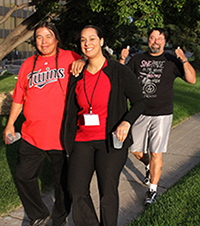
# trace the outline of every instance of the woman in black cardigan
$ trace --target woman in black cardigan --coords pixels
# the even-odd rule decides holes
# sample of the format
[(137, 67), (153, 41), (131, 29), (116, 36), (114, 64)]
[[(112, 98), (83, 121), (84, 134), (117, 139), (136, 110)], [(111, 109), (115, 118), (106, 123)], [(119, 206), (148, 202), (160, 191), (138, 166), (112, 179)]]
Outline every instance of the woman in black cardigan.
[[(73, 220), (77, 226), (95, 226), (99, 225), (108, 226), (117, 226), (118, 207), (119, 205), (118, 196), (118, 191), (119, 177), (127, 158), (128, 148), (133, 142), (130, 131), (131, 126), (142, 112), (145, 106), (138, 80), (131, 70), (125, 66), (115, 61), (111, 60), (105, 58), (102, 52), (102, 48), (104, 41), (100, 29), (94, 26), (88, 25), (82, 30), (80, 38), (82, 52), (89, 59), (80, 76), (76, 78), (71, 76), (62, 134), (63, 144), (69, 158), (68, 184), (70, 193), (73, 201)], [(90, 195), (89, 187), (94, 171), (96, 171), (100, 196), (100, 221), (98, 220)], [(112, 132), (114, 132), (120, 142), (124, 142), (122, 148), (118, 149), (113, 147)], [(127, 99), (129, 99), (131, 107), (128, 112)]]

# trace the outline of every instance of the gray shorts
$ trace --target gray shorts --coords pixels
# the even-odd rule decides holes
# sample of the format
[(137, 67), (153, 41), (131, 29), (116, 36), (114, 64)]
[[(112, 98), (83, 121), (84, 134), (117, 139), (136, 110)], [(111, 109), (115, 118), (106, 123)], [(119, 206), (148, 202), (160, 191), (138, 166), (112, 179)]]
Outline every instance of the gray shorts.
[(142, 152), (147, 153), (148, 151), (156, 153), (163, 153), (167, 151), (167, 148), (169, 136), (170, 131), (173, 117), (172, 113), (171, 115), (153, 116), (151, 116), (141, 115), (136, 121), (133, 125), (131, 129), (132, 130), (133, 142), (134, 142), (130, 149), (131, 152)]

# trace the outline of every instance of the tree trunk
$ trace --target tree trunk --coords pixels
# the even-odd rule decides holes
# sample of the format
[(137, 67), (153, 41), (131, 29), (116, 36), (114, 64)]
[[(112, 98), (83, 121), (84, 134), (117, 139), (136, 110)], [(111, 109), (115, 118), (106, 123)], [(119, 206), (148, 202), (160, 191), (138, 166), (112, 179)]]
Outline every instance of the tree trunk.
[(33, 31), (35, 26), (40, 20), (37, 13), (33, 13), (31, 16), (26, 19), (9, 34), (0, 45), (0, 61), (9, 53), (15, 48), (22, 43), (27, 40), (33, 35)]
[[(0, 45), (0, 61), (15, 48), (21, 44), (25, 41), (32, 37), (34, 30), (35, 26), (38, 24), (41, 19), (38, 15), (37, 12), (36, 12), (26, 19), (11, 32), (10, 33), (4, 40)], [(87, 0), (70, 0), (63, 8), (62, 14), (64, 12), (65, 12), (70, 9), (81, 3), (82, 4), (85, 2), (89, 1)], [(46, 19), (49, 18), (50, 20), (59, 15), (62, 12), (60, 12), (53, 14), (52, 15), (50, 11), (49, 13), (46, 17)]]

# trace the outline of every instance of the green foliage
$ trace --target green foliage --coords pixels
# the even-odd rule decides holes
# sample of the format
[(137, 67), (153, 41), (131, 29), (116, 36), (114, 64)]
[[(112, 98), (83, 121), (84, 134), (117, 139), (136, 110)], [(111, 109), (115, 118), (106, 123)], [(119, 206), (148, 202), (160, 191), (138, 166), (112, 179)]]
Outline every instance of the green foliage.
[[(189, 50), (193, 52), (196, 59), (200, 61), (199, 27), (200, 15), (199, 4), (200, 6), (200, 0), (192, 0), (188, 1), (184, 0), (132, 0), (115, 0), (111, 1), (103, 0), (88, 0), (82, 1), (78, 0), (64, 1), (43, 0), (41, 1), (36, 1), (36, 9), (41, 19), (54, 15), (56, 25), (58, 26), (63, 40), (65, 48), (80, 52), (76, 38), (77, 35), (86, 24), (93, 24), (99, 26), (104, 31), (106, 43), (114, 50), (117, 56), (120, 54), (122, 48), (127, 45), (140, 47), (141, 42), (139, 38), (146, 36), (147, 30), (153, 27), (166, 27), (171, 35), (169, 41), (174, 47), (181, 46), (185, 51)], [(58, 17), (63, 10), (65, 2), (67, 4), (65, 13)]]
[(179, 2), (176, 6), (177, 1), (175, 0), (173, 1), (171, 0), (167, 0), (163, 2), (162, 7), (160, 9), (164, 16), (164, 24), (167, 25), (169, 24), (173, 24), (181, 28), (182, 29), (188, 27), (186, 28), (191, 28), (196, 26), (197, 25), (197, 21), (200, 19), (199, 4), (199, 0), (192, 0), (188, 1), (184, 0), (178, 1)]
[(46, 17), (49, 13), (54, 14), (59, 14), (61, 11), (63, 4), (64, 6), (63, 1), (57, 0), (56, 1), (50, 0), (43, 0), (45, 1), (40, 1), (38, 2), (40, 3), (36, 4), (35, 9), (36, 9), (38, 14), (40, 18), (42, 18)]
[(105, 45), (107, 45), (114, 50), (116, 54), (120, 53), (122, 48), (126, 46), (126, 42), (130, 45), (137, 45), (142, 40), (137, 39), (137, 32), (135, 36), (136, 26), (135, 28), (134, 24), (128, 25), (120, 25), (119, 27), (118, 20), (119, 22), (119, 17), (116, 13), (115, 9), (108, 8), (107, 10), (102, 10), (99, 12), (93, 11), (87, 4), (83, 4), (76, 7), (65, 13), (60, 16), (60, 21), (54, 21), (57, 27), (62, 38), (63, 44), (66, 49), (70, 49), (80, 54), (81, 53), (79, 43), (79, 39), (78, 39), (80, 31), (82, 30), (85, 25), (91, 24), (95, 25), (101, 28), (104, 34)]
[(118, 11), (118, 13), (122, 22), (125, 22), (126, 18), (130, 18), (129, 17), (133, 18), (133, 23), (138, 27), (142, 28), (147, 26), (152, 27), (152, 24), (157, 24), (157, 26), (162, 26), (163, 22), (163, 19), (158, 8), (161, 5), (162, 1), (139, 1), (133, 0), (135, 1), (121, 1), (119, 4), (120, 10), (122, 11)]
[(79, 44), (76, 39), (77, 35), (85, 25), (92, 24), (100, 27), (104, 31), (106, 44), (113, 49), (117, 56), (120, 54), (122, 48), (126, 47), (126, 45), (141, 47), (142, 43), (140, 38), (146, 36), (148, 29), (154, 27), (166, 27), (170, 34), (169, 42), (175, 47), (180, 46), (186, 51), (187, 50), (194, 52), (196, 58), (200, 60), (199, 29), (200, 14), (199, 7), (200, 3), (199, 0), (192, 0), (188, 1), (184, 0), (144, 0), (146, 1), (138, 0), (126, 0), (128, 1), (116, 0), (111, 1), (103, 0), (88, 0), (87, 3), (80, 4), (64, 13), (60, 17), (60, 21), (55, 21), (55, 22), (59, 29), (65, 48), (73, 50), (80, 53)]
[[(166, 6), (162, 9), (164, 14), (164, 24), (165, 26), (168, 30), (170, 34), (170, 38), (169, 41), (173, 46), (175, 48), (180, 45), (182, 49), (191, 51), (194, 55), (196, 60), (200, 63), (200, 38), (199, 40), (200, 32), (200, 9), (199, 11), (200, 1), (198, 0), (192, 0), (190, 1), (183, 1), (182, 8), (177, 10), (167, 3), (172, 2), (170, 1), (166, 1)], [(164, 13), (165, 10), (168, 13)]]
[(116, 10), (116, 12), (119, 17), (119, 24), (129, 24), (130, 22), (130, 18), (134, 19), (133, 20), (133, 22), (138, 28), (147, 27), (145, 28), (150, 27), (151, 28), (154, 26), (163, 26), (164, 17), (170, 13), (172, 9), (174, 13), (175, 12), (181, 12), (184, 6), (187, 2), (186, 0), (156, 0), (158, 1), (148, 0), (143, 1), (141, 0), (126, 0), (128, 1), (120, 0), (109, 1), (105, 0), (97, 0), (99, 1), (89, 0), (89, 4), (92, 10), (98, 12), (111, 9)]

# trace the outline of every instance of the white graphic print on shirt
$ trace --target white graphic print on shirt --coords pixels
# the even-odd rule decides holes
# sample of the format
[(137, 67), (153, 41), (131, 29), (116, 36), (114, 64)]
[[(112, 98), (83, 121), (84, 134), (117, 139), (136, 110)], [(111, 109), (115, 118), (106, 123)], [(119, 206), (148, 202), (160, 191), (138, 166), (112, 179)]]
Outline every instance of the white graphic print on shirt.
[(58, 70), (58, 74), (56, 73), (56, 69), (54, 69), (50, 70), (50, 68), (46, 68), (46, 71), (42, 71), (41, 73), (41, 69), (38, 71), (34, 71), (32, 76), (31, 79), (30, 77), (31, 75), (32, 73), (29, 73), (27, 77), (29, 79), (30, 78), (30, 82), (29, 84), (29, 88), (33, 87), (33, 86), (38, 88), (41, 89), (46, 85), (53, 82), (56, 82), (58, 77), (61, 79), (63, 79), (65, 76), (64, 71), (66, 70), (63, 68), (59, 68)]
[(140, 64), (140, 67), (141, 69), (139, 77), (140, 83), (143, 89), (143, 94), (145, 98), (156, 98), (157, 96), (156, 92), (157, 90), (157, 85), (160, 83), (162, 74), (163, 72), (165, 61), (146, 60), (142, 60)]

